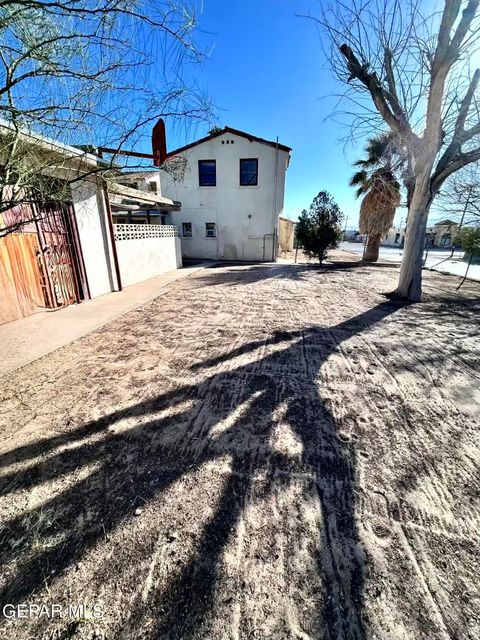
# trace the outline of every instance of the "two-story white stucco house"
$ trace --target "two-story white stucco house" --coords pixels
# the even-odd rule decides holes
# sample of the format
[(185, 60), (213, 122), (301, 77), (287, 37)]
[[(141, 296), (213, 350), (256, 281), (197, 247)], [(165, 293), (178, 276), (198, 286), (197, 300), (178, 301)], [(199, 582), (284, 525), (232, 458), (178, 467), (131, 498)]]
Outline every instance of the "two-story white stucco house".
[(183, 257), (192, 258), (261, 261), (276, 260), (278, 240), (278, 221), (284, 205), (285, 179), (290, 157), (291, 148), (274, 141), (269, 141), (229, 127), (225, 128), (167, 154), (167, 165), (172, 164), (176, 167), (172, 174), (162, 171), (161, 184), (162, 195), (182, 203), (181, 211), (170, 213), (173, 224), (178, 225), (181, 240)]

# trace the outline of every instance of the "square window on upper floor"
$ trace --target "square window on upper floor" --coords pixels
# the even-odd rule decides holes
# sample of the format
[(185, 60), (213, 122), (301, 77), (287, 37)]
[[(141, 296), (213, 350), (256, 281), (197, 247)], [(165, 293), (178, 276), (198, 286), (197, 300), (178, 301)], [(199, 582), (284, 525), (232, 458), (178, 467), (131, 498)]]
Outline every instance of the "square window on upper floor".
[(240, 186), (258, 186), (258, 158), (251, 158), (249, 159), (240, 159)]
[(199, 186), (204, 187), (212, 187), (216, 186), (216, 160), (199, 160), (198, 164)]

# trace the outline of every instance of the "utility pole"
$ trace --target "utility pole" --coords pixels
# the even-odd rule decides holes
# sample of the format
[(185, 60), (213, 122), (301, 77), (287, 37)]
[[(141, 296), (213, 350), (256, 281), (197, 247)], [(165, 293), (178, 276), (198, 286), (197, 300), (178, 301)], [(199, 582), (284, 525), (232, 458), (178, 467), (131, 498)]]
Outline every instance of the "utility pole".
[(343, 235), (343, 242), (344, 240), (345, 242), (346, 238), (347, 225), (349, 217), (347, 216), (345, 220), (345, 223)]

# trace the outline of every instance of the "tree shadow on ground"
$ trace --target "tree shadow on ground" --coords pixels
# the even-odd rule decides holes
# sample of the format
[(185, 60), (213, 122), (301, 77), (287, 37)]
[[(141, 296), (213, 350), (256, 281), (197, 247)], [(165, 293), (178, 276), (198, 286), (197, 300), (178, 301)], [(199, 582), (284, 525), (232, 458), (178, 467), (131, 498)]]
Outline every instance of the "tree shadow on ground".
[[(18, 448), (1, 456), (0, 464), (8, 469), (1, 480), (1, 493), (31, 488), (93, 465), (93, 471), (43, 505), (7, 522), (0, 533), (2, 566), (8, 573), (9, 585), (1, 597), (3, 603), (23, 602), (43, 586), (47, 577), (58, 576), (93, 546), (134, 514), (140, 495), (145, 504), (168, 490), (178, 480), (195, 472), (202, 464), (227, 456), (232, 463), (213, 517), (206, 523), (191, 562), (161, 593), (155, 593), (132, 613), (128, 628), (134, 631), (148, 608), (156, 620), (156, 628), (149, 629), (153, 637), (189, 639), (206, 633), (223, 551), (241, 516), (255, 474), (261, 472), (286, 484), (301, 473), (312, 477), (321, 510), (317, 570), (323, 581), (323, 608), (309, 627), (317, 630), (314, 637), (363, 639), (367, 636), (362, 618), (363, 567), (358, 552), (358, 535), (355, 516), (356, 453), (353, 445), (340, 436), (334, 417), (319, 396), (319, 370), (340, 343), (368, 329), (402, 307), (397, 303), (386, 302), (332, 328), (310, 327), (300, 331), (276, 333), (265, 341), (255, 341), (193, 367), (192, 375), (204, 375), (200, 382), (185, 385), (89, 423), (72, 432)], [(300, 456), (281, 455), (272, 445), (276, 410), (284, 406), (283, 420), (300, 444)], [(31, 551), (31, 524), (44, 513), (51, 514), (41, 533), (46, 542), (38, 553)], [(8, 471), (9, 465), (49, 453), (49, 457), (23, 471)], [(119, 434), (108, 430), (127, 419), (139, 424)], [(249, 356), (249, 361), (235, 366), (235, 358)], [(93, 441), (82, 441), (92, 435), (101, 436)], [(278, 637), (289, 637), (284, 629)], [(220, 369), (208, 375), (209, 368)]]
[[(243, 285), (257, 282), (261, 280), (278, 279), (293, 281), (302, 281), (310, 273), (314, 271), (320, 275), (324, 275), (336, 271), (348, 271), (365, 265), (361, 263), (346, 262), (328, 263), (321, 265), (315, 263), (279, 264), (264, 264), (250, 265), (241, 263), (225, 265), (221, 263), (207, 267), (206, 276), (198, 276), (195, 280), (196, 286), (230, 286)], [(212, 274), (207, 271), (222, 267), (221, 271)]]

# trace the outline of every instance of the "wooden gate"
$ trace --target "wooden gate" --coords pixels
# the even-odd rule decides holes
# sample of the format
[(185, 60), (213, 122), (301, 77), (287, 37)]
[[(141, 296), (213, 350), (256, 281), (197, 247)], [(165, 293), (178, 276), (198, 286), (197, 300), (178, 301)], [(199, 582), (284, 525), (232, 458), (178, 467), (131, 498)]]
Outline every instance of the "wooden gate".
[(13, 232), (0, 240), (0, 324), (30, 315), (40, 308), (48, 306), (45, 275), (42, 271), (40, 246), (39, 246), (37, 234), (33, 233), (18, 234)]
[(80, 247), (77, 238), (73, 206), (66, 204), (60, 205), (47, 204), (37, 210), (37, 214), (39, 233), (52, 295), (51, 306), (65, 306), (83, 300), (85, 296), (84, 291), (85, 285), (82, 271), (83, 265), (80, 253)]
[(89, 295), (85, 272), (72, 204), (45, 204), (40, 207), (23, 205), (2, 214), (7, 226), (20, 218), (25, 221), (19, 232), (11, 233), (0, 239), (0, 324), (32, 314), (40, 308), (56, 308), (79, 302)]

